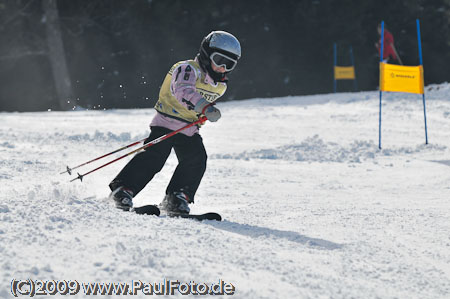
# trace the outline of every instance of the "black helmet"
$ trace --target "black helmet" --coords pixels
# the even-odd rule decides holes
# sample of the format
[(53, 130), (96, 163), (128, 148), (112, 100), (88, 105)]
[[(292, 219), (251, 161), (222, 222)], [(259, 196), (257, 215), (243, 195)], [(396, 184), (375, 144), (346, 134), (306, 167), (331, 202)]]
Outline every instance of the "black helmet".
[[(236, 65), (238, 60), (241, 56), (241, 47), (239, 42), (236, 37), (229, 33), (224, 31), (212, 31), (201, 42), (199, 53), (197, 56), (201, 67), (216, 81), (225, 81), (226, 75), (232, 71)], [(214, 72), (210, 64), (213, 63), (217, 66), (221, 66), (226, 69), (226, 73), (218, 73)]]

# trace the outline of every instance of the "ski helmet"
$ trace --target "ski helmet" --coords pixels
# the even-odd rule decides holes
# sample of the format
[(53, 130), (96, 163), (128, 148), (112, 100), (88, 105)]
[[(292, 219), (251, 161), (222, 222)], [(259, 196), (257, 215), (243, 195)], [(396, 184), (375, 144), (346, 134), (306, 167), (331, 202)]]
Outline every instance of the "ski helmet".
[[(197, 56), (201, 67), (216, 81), (226, 81), (226, 74), (230, 73), (235, 67), (239, 58), (241, 57), (241, 47), (237, 38), (228, 32), (222, 31), (212, 31), (202, 40), (198, 56)], [(218, 67), (224, 67), (226, 71), (225, 73), (218, 73), (214, 71), (211, 66), (212, 62)]]

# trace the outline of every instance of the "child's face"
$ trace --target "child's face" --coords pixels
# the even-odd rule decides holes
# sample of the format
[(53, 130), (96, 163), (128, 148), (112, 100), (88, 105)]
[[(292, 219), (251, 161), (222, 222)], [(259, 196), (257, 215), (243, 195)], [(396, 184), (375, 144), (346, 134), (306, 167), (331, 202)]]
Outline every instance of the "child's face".
[(221, 66), (221, 67), (214, 66), (216, 65), (213, 63), (211, 63), (211, 66), (214, 72), (219, 73), (224, 73), (226, 72), (225, 68)]

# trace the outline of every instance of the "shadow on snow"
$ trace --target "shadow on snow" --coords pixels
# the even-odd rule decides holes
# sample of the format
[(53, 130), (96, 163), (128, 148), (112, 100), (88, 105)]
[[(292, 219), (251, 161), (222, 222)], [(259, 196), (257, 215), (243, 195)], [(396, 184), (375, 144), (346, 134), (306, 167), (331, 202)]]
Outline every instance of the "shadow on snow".
[(320, 249), (333, 250), (341, 248), (344, 245), (321, 239), (315, 238), (311, 238), (300, 234), (296, 232), (273, 229), (251, 225), (232, 222), (225, 220), (221, 222), (207, 221), (206, 223), (218, 229), (254, 238), (265, 237), (267, 238), (282, 239)]

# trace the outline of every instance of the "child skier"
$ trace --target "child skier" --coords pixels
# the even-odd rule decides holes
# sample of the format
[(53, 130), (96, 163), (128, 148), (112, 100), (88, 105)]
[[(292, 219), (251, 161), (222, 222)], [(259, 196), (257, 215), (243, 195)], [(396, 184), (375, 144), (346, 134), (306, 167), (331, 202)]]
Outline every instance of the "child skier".
[[(398, 54), (394, 44), (394, 38), (391, 32), (385, 28), (384, 27), (383, 50), (383, 61), (387, 63), (390, 61), (395, 62), (396, 62), (402, 65), (403, 64)], [(382, 28), (380, 23), (377, 28), (378, 35), (380, 36), (379, 42), (375, 43), (375, 47), (377, 48), (378, 53), (380, 53), (381, 38)]]
[[(145, 143), (183, 127), (187, 124), (196, 121), (203, 115), (210, 121), (215, 122), (221, 117), (220, 111), (211, 105), (224, 94), (227, 88), (227, 75), (234, 69), (241, 54), (240, 42), (231, 34), (224, 31), (213, 31), (202, 40), (199, 52), (194, 60), (181, 61), (172, 66), (165, 78), (160, 90), (159, 99), (154, 108), (157, 112), (150, 125), (151, 132)], [(197, 126), (192, 126), (169, 138), (148, 148), (134, 156), (109, 185), (112, 192), (110, 196), (114, 201), (117, 208), (127, 211), (133, 206), (132, 200), (163, 167), (173, 147), (178, 159), (178, 165), (167, 187), (165, 196), (159, 207), (169, 213), (176, 214), (186, 214), (190, 212), (189, 204), (194, 202), (194, 197), (206, 169), (207, 155)]]

